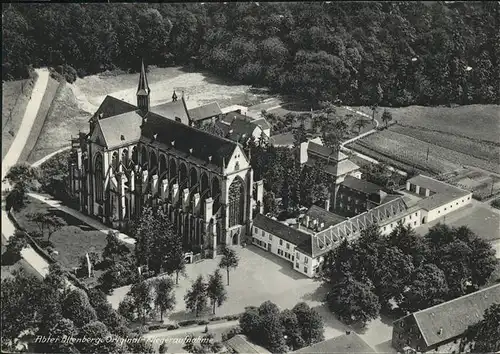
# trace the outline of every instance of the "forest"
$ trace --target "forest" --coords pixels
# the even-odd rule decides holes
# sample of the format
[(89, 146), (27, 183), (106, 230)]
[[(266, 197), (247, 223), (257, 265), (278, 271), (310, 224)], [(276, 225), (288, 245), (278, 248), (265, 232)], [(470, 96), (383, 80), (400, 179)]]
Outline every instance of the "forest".
[(324, 2), (260, 3), (256, 2), (200, 3), (111, 3), (8, 4), (2, 6), (3, 32), (2, 55), (2, 80), (26, 78), (30, 67), (46, 66), (63, 68), (70, 76), (69, 80), (114, 69), (137, 71), (142, 57), (148, 65), (164, 66), (193, 66), (198, 70), (208, 70), (222, 77), (257, 86), (265, 86), (277, 93), (306, 99), (314, 104), (322, 101), (341, 102), (352, 105), (379, 105), (390, 106), (495, 103), (500, 102), (500, 39), (499, 2), (453, 2), (433, 1), (423, 2), (404, 1), (397, 2)]

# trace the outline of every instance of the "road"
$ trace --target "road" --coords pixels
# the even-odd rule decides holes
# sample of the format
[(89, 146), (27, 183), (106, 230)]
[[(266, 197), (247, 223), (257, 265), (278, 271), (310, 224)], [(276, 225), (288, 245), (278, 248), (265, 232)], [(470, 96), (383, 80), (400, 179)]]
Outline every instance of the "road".
[(46, 156), (35, 162), (30, 166), (34, 167), (38, 167), (46, 161), (52, 157), (71, 148), (71, 146), (66, 146)]
[[(18, 162), (20, 155), (23, 150), (31, 131), (47, 87), (49, 77), (49, 73), (47, 69), (36, 69), (38, 76), (37, 80), (34, 85), (31, 97), (29, 101), (19, 129), (10, 148), (2, 161), (2, 181), (10, 168)], [(43, 257), (41, 257), (30, 245), (21, 251), (22, 258), (34, 268), (41, 276), (45, 276), (48, 272), (49, 264)], [(15, 232), (16, 228), (8, 217), (4, 204), (2, 206), (1, 214), (2, 226), (1, 231), (4, 237), (7, 242)], [(7, 182), (2, 182), (2, 194), (11, 187)]]
[[(176, 337), (185, 337), (189, 333), (197, 333), (202, 334), (205, 329), (205, 325), (200, 326), (196, 326), (167, 331), (166, 329), (157, 330), (149, 332), (146, 334), (144, 334), (144, 338), (153, 338)], [(209, 324), (208, 327), (210, 331), (218, 329), (228, 329), (239, 325), (239, 320), (232, 321), (227, 321), (213, 324)]]
[(9, 169), (17, 163), (30, 134), (48, 84), (49, 74), (49, 70), (45, 69), (36, 69), (38, 77), (33, 88), (31, 97), (27, 105), (21, 124), (15, 137), (7, 153), (2, 161), (2, 180), (3, 180)]

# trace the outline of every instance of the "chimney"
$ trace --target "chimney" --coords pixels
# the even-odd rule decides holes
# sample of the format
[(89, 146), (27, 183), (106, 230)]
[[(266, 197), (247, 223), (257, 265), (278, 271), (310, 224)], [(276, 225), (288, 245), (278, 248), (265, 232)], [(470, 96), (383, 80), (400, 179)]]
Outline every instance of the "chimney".
[(304, 221), (305, 219), (305, 226), (308, 227), (309, 227), (310, 219), (309, 215), (306, 215)]
[(347, 330), (346, 333), (346, 335), (350, 335), (351, 331)]
[(441, 327), (438, 332), (438, 335), (442, 335), (443, 331), (443, 330)]

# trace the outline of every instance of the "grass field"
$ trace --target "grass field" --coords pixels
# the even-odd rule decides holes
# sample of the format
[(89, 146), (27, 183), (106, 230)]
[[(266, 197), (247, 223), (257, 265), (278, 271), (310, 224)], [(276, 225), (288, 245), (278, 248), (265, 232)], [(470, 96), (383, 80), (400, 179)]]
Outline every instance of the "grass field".
[[(500, 156), (500, 143), (498, 137), (500, 133), (500, 105), (472, 105), (457, 108), (412, 106), (403, 108), (386, 108), (393, 113), (393, 119), (398, 122), (388, 129), (357, 141), (351, 147), (375, 158), (381, 157), (384, 162), (391, 163), (391, 159), (396, 160), (409, 168), (415, 167), (420, 170), (436, 174), (444, 173), (458, 169), (465, 165), (477, 167), (489, 171), (500, 173), (500, 167), (498, 163)], [(365, 107), (359, 107), (360, 111), (371, 112)], [(377, 116), (379, 118), (384, 108), (379, 108)], [(427, 159), (427, 149), (429, 149), (429, 156)]]
[(28, 80), (23, 80), (3, 82), (2, 87), (2, 159), (9, 149), (20, 125), (30, 97), (33, 86), (33, 80), (27, 79)]
[(70, 216), (50, 207), (46, 204), (40, 201), (30, 198), (26, 207), (19, 212), (15, 214), (16, 219), (23, 228), (30, 234), (39, 230), (36, 224), (29, 219), (28, 214), (36, 212), (48, 212), (52, 214), (60, 216), (64, 222), (64, 226), (53, 234), (50, 239), (54, 249), (58, 252), (58, 255), (51, 255), (62, 264), (61, 265), (69, 270), (79, 265), (79, 260), (87, 252), (102, 252), (106, 244), (106, 235), (99, 231), (94, 230), (88, 226), (83, 224), (78, 220)]

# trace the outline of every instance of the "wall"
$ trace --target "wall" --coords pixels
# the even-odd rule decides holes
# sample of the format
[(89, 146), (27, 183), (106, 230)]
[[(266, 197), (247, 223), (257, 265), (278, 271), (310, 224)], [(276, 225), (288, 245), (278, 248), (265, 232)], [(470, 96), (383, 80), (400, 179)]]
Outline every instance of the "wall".
[(396, 227), (399, 221), (402, 221), (405, 226), (411, 226), (413, 229), (421, 225), (421, 210), (414, 210), (414, 211), (406, 213), (395, 219), (389, 222), (380, 225), (380, 230), (383, 235), (387, 235), (391, 233)]
[(426, 223), (435, 220), (448, 214), (458, 209), (471, 203), (472, 197), (472, 193), (471, 193), (463, 197), (458, 198), (448, 203), (431, 210), (427, 211)]
[[(295, 254), (295, 261), (293, 266), (295, 270), (310, 277), (314, 277), (320, 269), (323, 261), (323, 257), (314, 258), (301, 252), (297, 250)], [(317, 271), (314, 270), (317, 269)]]
[[(268, 245), (271, 244), (271, 248), (270, 252), (292, 263), (295, 259), (295, 245), (289, 242), (267, 232), (259, 228), (254, 226), (252, 229), (252, 243), (264, 249), (268, 250)], [(262, 242), (265, 242), (265, 246), (260, 245), (254, 241), (258, 240)]]
[(404, 347), (410, 347), (420, 352), (427, 349), (426, 344), (421, 334), (417, 324), (414, 319), (413, 315), (409, 315), (394, 322), (393, 324), (392, 343), (392, 347), (402, 353)]

